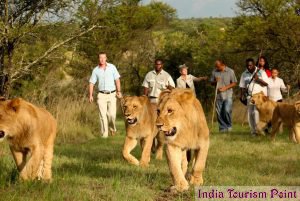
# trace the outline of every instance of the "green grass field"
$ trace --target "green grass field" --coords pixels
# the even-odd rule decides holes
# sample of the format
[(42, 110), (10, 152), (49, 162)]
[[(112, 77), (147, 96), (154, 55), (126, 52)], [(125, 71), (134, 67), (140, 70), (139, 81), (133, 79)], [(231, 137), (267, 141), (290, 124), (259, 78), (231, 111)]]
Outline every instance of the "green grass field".
[[(0, 149), (0, 200), (10, 201), (43, 200), (67, 201), (88, 200), (138, 201), (149, 200), (161, 201), (174, 200), (194, 200), (194, 189), (191, 187), (189, 192), (173, 195), (165, 191), (172, 183), (166, 160), (161, 161), (151, 160), (150, 168), (144, 169), (130, 165), (122, 159), (121, 152), (125, 133), (122, 121), (118, 121), (119, 135), (108, 139), (96, 138), (83, 143), (73, 144), (58, 144), (55, 149), (55, 155), (53, 167), (54, 183), (46, 184), (38, 181), (32, 182), (18, 182), (17, 174), (12, 157), (9, 152), (7, 143), (2, 143)], [(300, 185), (300, 146), (289, 141), (287, 134), (281, 134), (277, 137), (276, 142), (272, 143), (265, 137), (252, 137), (247, 133), (248, 128), (235, 125), (234, 131), (229, 134), (220, 134), (215, 132), (211, 133), (211, 144), (207, 161), (207, 166), (204, 173), (205, 185), (242, 185), (246, 186), (269, 185)], [(140, 156), (140, 146), (134, 150), (134, 155)]]

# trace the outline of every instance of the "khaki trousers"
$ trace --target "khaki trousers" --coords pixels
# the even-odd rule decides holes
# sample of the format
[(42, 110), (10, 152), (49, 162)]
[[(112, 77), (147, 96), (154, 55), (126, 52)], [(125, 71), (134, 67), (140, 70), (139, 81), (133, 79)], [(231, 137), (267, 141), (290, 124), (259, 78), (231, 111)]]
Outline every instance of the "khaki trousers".
[(108, 137), (108, 130), (116, 132), (116, 126), (115, 122), (116, 118), (116, 101), (117, 103), (116, 92), (109, 94), (98, 93), (97, 98), (97, 103), (99, 108), (100, 128), (100, 132), (103, 138), (104, 137)]

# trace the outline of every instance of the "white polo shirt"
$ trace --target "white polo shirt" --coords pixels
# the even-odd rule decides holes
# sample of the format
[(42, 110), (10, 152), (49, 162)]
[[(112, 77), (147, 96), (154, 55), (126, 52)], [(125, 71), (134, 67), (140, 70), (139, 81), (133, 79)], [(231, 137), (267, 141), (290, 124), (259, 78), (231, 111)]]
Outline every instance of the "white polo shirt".
[[(256, 70), (252, 73), (251, 74), (248, 70), (244, 71), (241, 77), (239, 85), (240, 88), (248, 88), (248, 93), (250, 96), (257, 93), (259, 93), (262, 91), (267, 97), (267, 86), (263, 86), (257, 83), (256, 81), (252, 80), (252, 78), (256, 72), (258, 76), (258, 77), (264, 81), (264, 82), (268, 83), (269, 82), (268, 78), (269, 79), (265, 71), (263, 70), (259, 70), (256, 66)], [(251, 80), (251, 84), (250, 82)]]
[(287, 92), (287, 89), (282, 79), (277, 77), (274, 79), (270, 77), (268, 83), (268, 97), (272, 100), (276, 102), (277, 101), (283, 99), (281, 91)]
[(162, 91), (166, 89), (167, 89), (168, 84), (169, 85), (175, 88), (175, 84), (172, 78), (166, 71), (162, 70), (161, 71), (161, 72), (157, 74), (155, 70), (153, 70), (147, 73), (142, 85), (144, 87), (148, 88), (149, 90), (149, 96), (158, 98), (161, 92)]

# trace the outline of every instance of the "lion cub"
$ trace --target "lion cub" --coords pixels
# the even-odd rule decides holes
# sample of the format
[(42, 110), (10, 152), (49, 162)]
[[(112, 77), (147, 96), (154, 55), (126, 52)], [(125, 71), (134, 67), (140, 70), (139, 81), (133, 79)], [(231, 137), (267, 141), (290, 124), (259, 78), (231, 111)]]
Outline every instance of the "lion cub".
[(195, 160), (193, 167), (190, 183), (196, 185), (203, 185), (203, 178), (202, 174), (204, 170), (209, 147), (209, 131), (204, 113), (201, 105), (199, 101), (195, 96), (192, 90), (186, 89), (174, 89), (171, 91), (165, 91), (161, 93), (158, 106), (158, 117), (156, 123), (157, 127), (164, 133), (167, 147), (166, 154), (167, 152), (167, 159), (169, 167), (174, 184), (171, 188), (171, 190), (182, 192), (190, 187), (185, 177), (188, 163), (186, 157), (186, 150), (188, 149), (195, 150), (194, 158)]
[[(157, 159), (162, 159), (163, 151), (163, 143), (161, 139), (158, 134), (158, 130), (156, 127), (155, 123), (157, 116), (153, 109), (148, 97), (144, 96), (128, 96), (123, 98), (123, 104), (124, 114), (126, 121), (126, 136), (124, 145), (123, 150), (123, 157), (130, 163), (136, 165), (144, 166), (148, 166), (149, 162), (150, 162), (151, 150), (154, 138), (157, 137), (158, 141), (158, 144), (156, 156)], [(133, 156), (131, 152), (136, 146), (139, 139), (141, 140), (142, 150), (142, 155), (140, 161)]]
[(19, 98), (8, 100), (1, 98), (0, 105), (0, 141), (6, 138), (8, 142), (17, 167), (20, 173), (21, 180), (31, 180), (37, 178), (49, 181), (51, 181), (52, 175), (51, 169), (52, 163), (54, 142), (56, 135), (56, 121), (50, 113), (43, 108), (39, 108)]

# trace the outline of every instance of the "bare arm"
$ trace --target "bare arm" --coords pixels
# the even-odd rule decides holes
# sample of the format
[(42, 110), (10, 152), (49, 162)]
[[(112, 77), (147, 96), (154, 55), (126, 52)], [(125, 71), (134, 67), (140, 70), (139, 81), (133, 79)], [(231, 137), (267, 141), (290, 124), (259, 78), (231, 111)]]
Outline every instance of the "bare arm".
[(93, 102), (93, 96), (94, 84), (90, 83), (89, 86), (89, 101), (90, 103)]
[(170, 85), (169, 86), (168, 84), (167, 89), (171, 90), (175, 88), (174, 87)]
[(120, 79), (116, 79), (118, 80), (115, 80), (116, 90), (117, 91), (116, 95), (119, 99), (120, 98), (122, 97), (121, 90), (121, 84)]
[(120, 79), (116, 79), (118, 80), (115, 80), (116, 87), (116, 91), (119, 92), (121, 92), (121, 88)]
[(146, 96), (148, 96), (149, 92), (149, 88), (145, 87), (144, 86), (144, 90), (143, 94)]
[(267, 83), (261, 79), (257, 79), (256, 82), (262, 86), (268, 86), (268, 83)]
[(209, 78), (205, 76), (206, 77), (195, 77), (193, 80), (193, 81), (198, 82), (203, 80), (207, 80)]
[(232, 82), (232, 83), (226, 86), (227, 90), (236, 86), (238, 84), (236, 82)]
[(234, 82), (230, 83), (230, 84), (220, 88), (219, 89), (220, 92), (226, 91), (230, 89), (231, 88), (235, 87), (237, 83), (235, 82)]
[(262, 86), (268, 86), (268, 83), (264, 81), (264, 80), (259, 78), (257, 74), (257, 72), (254, 76), (254, 80), (259, 84)]

